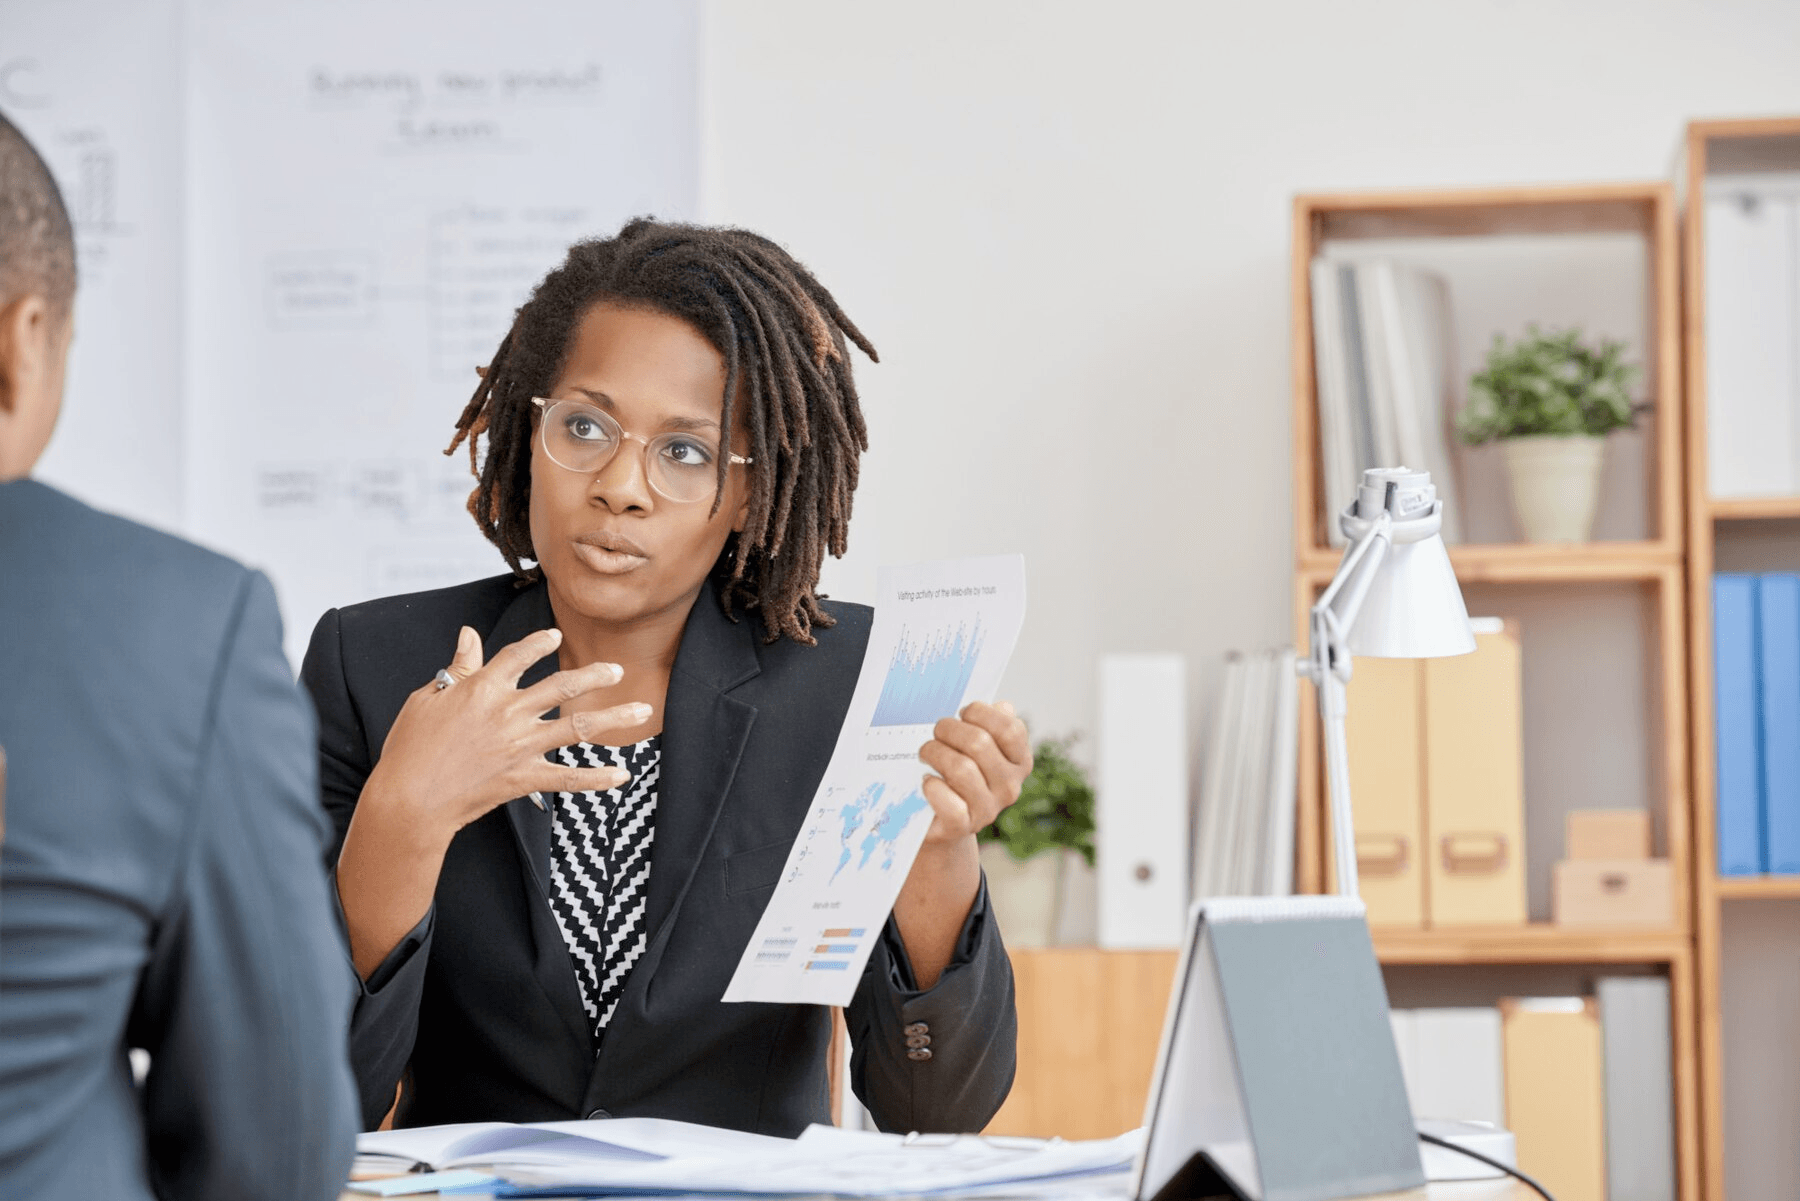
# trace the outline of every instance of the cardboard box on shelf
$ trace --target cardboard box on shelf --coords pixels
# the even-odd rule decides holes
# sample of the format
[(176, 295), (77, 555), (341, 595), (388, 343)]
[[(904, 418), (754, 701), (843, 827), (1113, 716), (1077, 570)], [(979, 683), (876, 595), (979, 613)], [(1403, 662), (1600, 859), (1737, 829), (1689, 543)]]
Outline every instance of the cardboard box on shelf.
[(1628, 924), (1666, 926), (1673, 924), (1673, 879), (1670, 861), (1663, 859), (1570, 860), (1558, 861), (1553, 868), (1553, 920), (1560, 925)]
[(1573, 860), (1642, 860), (1651, 858), (1651, 830), (1649, 813), (1642, 810), (1581, 810), (1568, 813), (1566, 820), (1566, 858)]

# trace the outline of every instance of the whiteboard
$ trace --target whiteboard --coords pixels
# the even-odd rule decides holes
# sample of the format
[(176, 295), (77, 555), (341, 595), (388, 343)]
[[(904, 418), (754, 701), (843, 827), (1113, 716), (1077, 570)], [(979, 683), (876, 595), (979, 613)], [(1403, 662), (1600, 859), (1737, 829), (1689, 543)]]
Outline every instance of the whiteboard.
[(264, 0), (192, 0), (187, 56), (188, 285), (185, 516), (191, 535), (270, 572), (284, 607), (290, 655), (297, 658), (322, 610), (376, 596), (453, 584), (506, 569), (463, 508), (472, 484), (467, 457), (441, 454), (486, 362), (530, 288), (576, 238), (612, 232), (631, 214), (689, 215), (698, 189), (697, 6), (568, 0), (446, 5), (440, 0), (327, 0), (273, 7)]
[(181, 230), (179, 24), (176, 0), (58, 0), (54, 3), (7, 0), (0, 4), (0, 109), (32, 140), (59, 183), (76, 230), (79, 282), (65, 403), (59, 426), (35, 475), (89, 503), (172, 531), (181, 528)]
[(651, 4), (606, 0), (522, 0), (502, 6), (468, 0), (141, 0), (125, 5), (98, 0), (0, 1), (0, 104), (44, 151), (76, 218), (82, 273), (67, 409), (38, 476), (102, 507), (173, 529), (269, 572), (283, 605), (289, 657), (295, 664), (324, 609), (505, 571), (463, 507), (473, 483), (466, 454), (443, 457), (455, 421), (521, 301), (575, 239), (612, 233), (634, 214), (691, 220), (698, 193), (698, 0)]

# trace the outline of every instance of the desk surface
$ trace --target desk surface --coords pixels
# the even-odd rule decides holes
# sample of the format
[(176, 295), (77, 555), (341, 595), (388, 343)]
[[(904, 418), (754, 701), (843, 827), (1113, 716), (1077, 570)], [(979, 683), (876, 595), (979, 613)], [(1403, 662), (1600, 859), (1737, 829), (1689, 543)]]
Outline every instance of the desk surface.
[[(1537, 1194), (1523, 1184), (1509, 1180), (1430, 1184), (1426, 1189), (1384, 1194), (1363, 1201), (1541, 1201)], [(1097, 1189), (1091, 1194), (1084, 1194), (1094, 1201), (1124, 1201), (1125, 1192)], [(1057, 1201), (1075, 1201), (1077, 1195), (1064, 1186), (1056, 1191)], [(339, 1201), (368, 1201), (368, 1195), (345, 1192)], [(460, 1194), (476, 1201), (480, 1195)], [(658, 1197), (654, 1201), (673, 1201), (667, 1197)], [(624, 1198), (616, 1198), (611, 1201), (628, 1201)]]

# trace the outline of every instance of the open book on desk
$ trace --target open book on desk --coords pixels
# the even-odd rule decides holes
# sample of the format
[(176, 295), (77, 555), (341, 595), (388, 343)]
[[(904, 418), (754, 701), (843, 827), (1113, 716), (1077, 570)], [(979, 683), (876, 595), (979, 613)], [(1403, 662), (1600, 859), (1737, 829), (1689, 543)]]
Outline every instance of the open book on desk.
[(621, 1118), (615, 1119), (518, 1124), (505, 1122), (467, 1123), (366, 1132), (357, 1137), (358, 1158), (392, 1160), (400, 1171), (422, 1170), (441, 1171), (450, 1168), (520, 1162), (604, 1160), (626, 1162), (657, 1162), (673, 1157), (701, 1158), (766, 1153), (794, 1146), (791, 1140), (665, 1119)]
[(376, 1155), (393, 1160), (395, 1170), (477, 1168), (507, 1182), (493, 1191), (500, 1196), (573, 1196), (652, 1191), (763, 1195), (897, 1196), (961, 1192), (993, 1186), (1122, 1172), (1130, 1167), (1141, 1143), (1141, 1132), (1087, 1142), (943, 1135), (901, 1136), (814, 1126), (793, 1141), (661, 1119), (623, 1118), (519, 1125), (484, 1123), (367, 1133), (358, 1137), (359, 1160), (368, 1165)]

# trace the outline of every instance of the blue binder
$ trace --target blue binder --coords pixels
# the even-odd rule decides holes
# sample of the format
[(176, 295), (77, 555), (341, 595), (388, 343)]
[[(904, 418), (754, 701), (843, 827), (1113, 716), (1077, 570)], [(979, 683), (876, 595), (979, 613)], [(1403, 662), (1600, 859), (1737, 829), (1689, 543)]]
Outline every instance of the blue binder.
[(1758, 688), (1758, 582), (1755, 576), (1719, 574), (1713, 580), (1715, 653), (1716, 797), (1719, 873), (1726, 876), (1759, 874), (1765, 870), (1766, 852), (1761, 819), (1761, 778)]
[(1800, 874), (1800, 573), (1763, 574), (1758, 583), (1758, 634), (1760, 661), (1762, 789), (1767, 872)]

